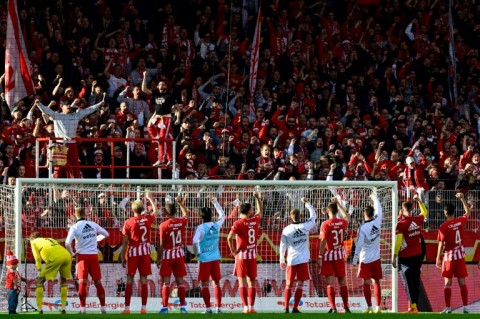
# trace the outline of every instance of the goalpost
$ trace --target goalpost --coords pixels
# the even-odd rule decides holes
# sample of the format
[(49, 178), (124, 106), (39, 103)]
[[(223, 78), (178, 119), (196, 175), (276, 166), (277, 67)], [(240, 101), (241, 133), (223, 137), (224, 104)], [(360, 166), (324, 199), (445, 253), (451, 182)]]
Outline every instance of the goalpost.
[[(121, 231), (124, 221), (131, 216), (130, 201), (137, 199), (144, 200), (145, 189), (150, 189), (160, 208), (179, 195), (190, 212), (189, 220), (184, 238), (186, 249), (187, 276), (185, 280), (187, 288), (187, 311), (202, 311), (204, 307), (197, 278), (198, 265), (191, 246), (194, 230), (202, 222), (197, 213), (204, 206), (212, 207), (206, 196), (216, 196), (226, 213), (226, 220), (222, 229), (220, 242), (222, 279), (223, 307), (226, 312), (241, 311), (242, 307), (238, 295), (238, 283), (233, 274), (233, 259), (229, 252), (226, 238), (233, 223), (238, 217), (233, 210), (236, 200), (253, 202), (253, 191), (260, 191), (264, 208), (258, 245), (258, 268), (256, 309), (260, 311), (282, 311), (285, 275), (279, 266), (279, 249), (281, 230), (289, 224), (288, 213), (293, 208), (301, 208), (303, 221), (308, 215), (300, 198), (307, 197), (318, 213), (317, 226), (310, 235), (311, 262), (310, 267), (311, 280), (305, 283), (301, 306), (302, 311), (327, 311), (330, 307), (327, 300), (325, 279), (319, 276), (316, 262), (319, 249), (318, 233), (320, 224), (327, 218), (321, 213), (333, 196), (337, 196), (352, 218), (344, 241), (347, 249), (347, 281), (350, 298), (350, 309), (359, 311), (367, 308), (363, 296), (363, 280), (356, 278), (357, 268), (351, 264), (355, 247), (356, 234), (363, 217), (363, 207), (373, 204), (368, 195), (376, 193), (382, 205), (384, 214), (381, 236), (381, 255), (383, 272), (381, 309), (397, 311), (397, 272), (392, 270), (391, 261), (398, 207), (397, 182), (252, 181), (232, 180), (135, 180), (59, 179), (18, 179), (15, 189), (2, 188), (0, 192), (0, 205), (5, 223), (5, 250), (13, 250), (21, 262), (20, 271), (28, 274), (26, 293), (33, 304), (35, 299), (35, 278), (37, 274), (28, 241), (25, 240), (32, 231), (40, 231), (43, 236), (54, 238), (63, 244), (70, 225), (74, 223), (73, 210), (76, 205), (85, 206), (89, 219), (97, 222), (109, 231), (110, 237), (99, 244), (103, 281), (106, 290), (108, 311), (122, 311), (124, 284), (126, 278), (125, 271), (119, 262)], [(159, 311), (161, 295), (160, 280), (156, 264), (156, 248), (152, 254), (152, 275), (148, 277), (149, 292), (148, 311)], [(56, 311), (59, 301), (59, 281), (45, 283), (44, 311)], [(67, 311), (78, 311), (79, 302), (74, 280), (70, 280)], [(87, 311), (99, 311), (99, 305), (94, 286), (90, 284)], [(159, 240), (157, 226), (165, 219), (160, 213), (150, 239), (155, 248)], [(132, 310), (139, 311), (138, 278), (138, 273), (135, 280)], [(169, 306), (174, 310), (179, 307), (174, 282)], [(340, 310), (344, 308), (337, 289), (337, 305)], [(5, 310), (6, 302), (0, 302), (1, 310)], [(3, 267), (1, 277), (4, 283), (5, 267)], [(145, 201), (147, 209), (151, 209)]]

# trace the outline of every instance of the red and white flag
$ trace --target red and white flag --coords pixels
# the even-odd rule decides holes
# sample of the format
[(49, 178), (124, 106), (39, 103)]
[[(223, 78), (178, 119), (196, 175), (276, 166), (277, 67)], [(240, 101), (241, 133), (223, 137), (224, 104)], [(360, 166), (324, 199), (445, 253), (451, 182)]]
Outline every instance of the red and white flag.
[(260, 46), (261, 32), (261, 20), (262, 18), (261, 5), (260, 3), (255, 32), (253, 40), (251, 57), (250, 76), (249, 80), (250, 98), (249, 110), (250, 114), (255, 114), (255, 103), (254, 98), (257, 79), (258, 66)]
[(9, 0), (8, 3), (7, 30), (5, 63), (5, 93), (6, 101), (11, 111), (15, 107), (15, 103), (28, 96), (34, 95), (34, 85), (29, 71), (30, 65), (24, 40), (23, 34), (21, 31), (18, 15), (17, 4), (17, 0)]

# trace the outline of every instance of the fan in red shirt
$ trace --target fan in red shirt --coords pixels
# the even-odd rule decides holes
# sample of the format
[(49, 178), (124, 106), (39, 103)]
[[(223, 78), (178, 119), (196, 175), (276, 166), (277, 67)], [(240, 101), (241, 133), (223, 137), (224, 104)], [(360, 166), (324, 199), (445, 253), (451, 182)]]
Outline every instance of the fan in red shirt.
[(420, 288), (420, 279), (422, 263), (425, 255), (422, 239), (421, 232), (423, 228), (423, 222), (427, 217), (428, 211), (425, 205), (421, 200), (417, 193), (413, 199), (416, 201), (420, 209), (420, 214), (416, 216), (412, 215), (413, 203), (409, 201), (403, 202), (401, 210), (402, 218), (398, 223), (396, 227), (396, 237), (394, 249), (394, 256), (392, 262), (393, 267), (397, 268), (397, 258), (401, 273), (406, 282), (407, 293), (409, 297), (410, 307), (406, 313), (410, 313), (414, 314), (418, 313), (417, 304)]
[[(238, 277), (240, 295), (244, 308), (243, 313), (256, 313), (254, 307), (256, 292), (255, 286), (257, 274), (257, 243), (259, 236), (259, 228), (261, 219), (263, 212), (263, 208), (261, 198), (259, 192), (252, 192), (256, 202), (256, 214), (252, 204), (247, 202), (241, 204), (239, 209), (240, 215), (240, 219), (235, 222), (232, 227), (227, 239), (230, 250), (235, 259), (235, 266), (234, 275)], [(234, 243), (235, 236), (237, 242), (235, 248)]]
[(455, 218), (455, 206), (452, 204), (447, 204), (444, 209), (445, 216), (447, 220), (440, 227), (438, 233), (438, 248), (436, 264), (437, 268), (442, 270), (442, 276), (445, 280), (444, 293), (446, 307), (441, 313), (452, 313), (451, 304), (451, 295), (452, 277), (457, 277), (460, 288), (461, 295), (463, 303), (463, 313), (469, 313), (467, 306), (468, 304), (468, 291), (465, 279), (468, 275), (465, 260), (465, 249), (462, 243), (465, 225), (471, 212), (470, 206), (466, 201), (463, 193), (457, 193), (456, 196), (462, 202), (465, 212), (463, 216)]
[(150, 256), (151, 252), (150, 235), (151, 226), (155, 221), (158, 214), (157, 205), (150, 192), (146, 190), (145, 198), (149, 200), (153, 210), (151, 214), (144, 213), (144, 206), (142, 200), (137, 200), (132, 203), (132, 210), (135, 216), (126, 220), (122, 231), (123, 237), (122, 245), (120, 255), (122, 266), (127, 268), (127, 281), (125, 289), (125, 308), (122, 313), (126, 314), (130, 314), (130, 304), (133, 291), (133, 280), (137, 270), (139, 271), (141, 285), (141, 300), (142, 304), (141, 313), (145, 315), (148, 295), (147, 276), (151, 274), (151, 265)]
[[(321, 224), (319, 239), (320, 239), (320, 249), (318, 262), (318, 266), (320, 270), (320, 274), (326, 276), (327, 290), (327, 295), (331, 308), (328, 313), (337, 313), (335, 299), (334, 277), (337, 278), (340, 289), (340, 293), (343, 301), (345, 312), (350, 313), (348, 302), (348, 290), (346, 284), (345, 260), (346, 254), (344, 244), (344, 240), (348, 223), (350, 219), (349, 215), (340, 203), (337, 197), (334, 197), (327, 208), (329, 219), (325, 221)], [(342, 215), (342, 219), (337, 217), (338, 211)]]
[(173, 202), (165, 205), (165, 213), (167, 220), (160, 224), (159, 231), (160, 238), (157, 253), (157, 265), (160, 270), (160, 275), (162, 279), (162, 300), (163, 306), (159, 313), (168, 313), (168, 300), (170, 293), (170, 279), (173, 272), (177, 286), (180, 303), (180, 309), (181, 313), (186, 313), (185, 302), (186, 289), (184, 283), (184, 277), (187, 275), (186, 270), (184, 256), (184, 248), (183, 237), (185, 233), (185, 227), (188, 221), (188, 211), (183, 204), (181, 198), (177, 196), (176, 200), (182, 213), (182, 217), (176, 217), (176, 206)]

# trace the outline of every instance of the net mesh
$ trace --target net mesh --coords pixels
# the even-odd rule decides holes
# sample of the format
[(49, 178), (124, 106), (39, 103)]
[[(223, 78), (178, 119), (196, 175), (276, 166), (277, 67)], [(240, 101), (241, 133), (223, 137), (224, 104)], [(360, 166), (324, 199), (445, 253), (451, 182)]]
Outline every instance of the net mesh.
[[(357, 229), (363, 218), (363, 207), (373, 204), (368, 196), (375, 191), (380, 200), (384, 214), (381, 237), (381, 253), (384, 276), (382, 283), (383, 304), (381, 308), (391, 309), (391, 274), (392, 202), (392, 189), (388, 187), (354, 187), (297, 186), (293, 183), (272, 186), (228, 185), (169, 185), (151, 186), (126, 184), (122, 185), (92, 184), (27, 184), (22, 184), (22, 235), (25, 239), (34, 230), (40, 231), (44, 237), (51, 237), (63, 242), (68, 232), (68, 227), (74, 223), (74, 206), (79, 205), (86, 207), (88, 219), (95, 221), (109, 231), (110, 237), (99, 243), (103, 280), (107, 297), (123, 297), (125, 277), (125, 271), (118, 262), (121, 242), (121, 229), (126, 219), (132, 216), (130, 202), (136, 199), (144, 200), (146, 209), (152, 209), (144, 197), (145, 190), (149, 189), (156, 199), (159, 208), (180, 195), (190, 214), (185, 236), (187, 271), (187, 298), (200, 297), (200, 286), (197, 280), (197, 265), (191, 244), (194, 230), (202, 222), (197, 213), (204, 206), (213, 208), (207, 196), (215, 196), (225, 210), (226, 220), (221, 233), (220, 247), (222, 259), (222, 276), (221, 285), (224, 297), (238, 297), (238, 283), (233, 274), (234, 261), (229, 251), (226, 238), (232, 225), (239, 217), (235, 208), (236, 200), (254, 203), (253, 191), (260, 191), (264, 209), (258, 246), (258, 267), (257, 292), (260, 298), (271, 298), (271, 310), (282, 310), (281, 306), (274, 297), (282, 297), (285, 285), (284, 272), (280, 271), (278, 251), (282, 229), (289, 224), (288, 214), (292, 208), (301, 208), (303, 221), (309, 218), (300, 197), (307, 197), (318, 213), (317, 227), (310, 233), (310, 248), (312, 260), (310, 266), (311, 280), (304, 284), (304, 297), (326, 297), (326, 282), (318, 275), (317, 258), (319, 249), (318, 226), (328, 217), (320, 212), (336, 195), (352, 217), (344, 240), (347, 250), (347, 281), (352, 303), (358, 302), (359, 310), (363, 304), (362, 281), (356, 278), (356, 268), (349, 263), (353, 257)], [(13, 248), (14, 236), (14, 224), (7, 221), (14, 221), (14, 212), (12, 208), (13, 189), (2, 189), (2, 209), (6, 230), (6, 246)], [(26, 273), (28, 280), (25, 291), (34, 303), (36, 271), (28, 242), (24, 242), (26, 255), (21, 258), (27, 262)], [(160, 277), (154, 263), (157, 257), (154, 249), (151, 257), (153, 275), (149, 277), (149, 297), (161, 297)], [(58, 282), (47, 284), (45, 296), (55, 298), (59, 296)], [(71, 280), (69, 284), (69, 297), (77, 297), (75, 281)], [(152, 231), (151, 243), (156, 246), (158, 242), (158, 231)], [(163, 214), (159, 214), (154, 229), (164, 220)], [(90, 295), (95, 296), (95, 288), (91, 285)], [(138, 296), (139, 291), (136, 285), (133, 296)], [(2, 300), (2, 310), (6, 309), (6, 303)], [(175, 288), (172, 283), (173, 298), (175, 296)]]

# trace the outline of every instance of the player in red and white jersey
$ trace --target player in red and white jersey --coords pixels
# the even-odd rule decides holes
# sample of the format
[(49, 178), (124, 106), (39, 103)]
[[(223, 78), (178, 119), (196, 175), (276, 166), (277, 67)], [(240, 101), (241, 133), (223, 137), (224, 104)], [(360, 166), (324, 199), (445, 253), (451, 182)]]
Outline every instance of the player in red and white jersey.
[(400, 271), (407, 285), (407, 293), (409, 297), (410, 305), (407, 313), (418, 314), (417, 304), (420, 288), (419, 288), (422, 263), (424, 258), (424, 253), (422, 245), (422, 239), (421, 232), (423, 228), (423, 222), (427, 217), (428, 211), (425, 205), (417, 194), (412, 198), (418, 203), (420, 210), (420, 214), (416, 216), (412, 215), (413, 207), (412, 201), (403, 202), (401, 210), (402, 218), (398, 223), (396, 227), (396, 237), (394, 249), (394, 254), (392, 262), (393, 267), (397, 268), (397, 262), (400, 266)]
[(122, 245), (120, 253), (120, 259), (124, 268), (127, 267), (127, 282), (125, 288), (125, 310), (121, 313), (130, 314), (130, 305), (133, 289), (133, 281), (135, 273), (138, 269), (140, 275), (141, 289), (141, 314), (146, 313), (146, 306), (148, 295), (147, 276), (151, 274), (151, 265), (150, 256), (151, 252), (150, 233), (151, 226), (155, 221), (158, 214), (157, 204), (148, 190), (145, 193), (145, 198), (148, 199), (152, 207), (152, 214), (144, 213), (144, 203), (140, 200), (135, 200), (131, 205), (134, 216), (126, 220), (122, 231), (123, 237)]
[(160, 270), (160, 275), (162, 279), (162, 307), (159, 313), (168, 313), (168, 300), (170, 293), (170, 279), (173, 271), (177, 287), (180, 304), (180, 311), (186, 314), (185, 301), (186, 289), (184, 283), (184, 278), (187, 274), (185, 265), (184, 254), (184, 244), (183, 239), (185, 232), (185, 227), (188, 221), (188, 211), (182, 202), (181, 196), (174, 199), (179, 206), (182, 213), (182, 217), (176, 217), (177, 212), (175, 203), (168, 203), (165, 207), (165, 215), (167, 220), (160, 224), (159, 231), (159, 243), (157, 251), (157, 265)]
[[(86, 300), (88, 293), (88, 276), (91, 276), (97, 291), (97, 295), (99, 299), (101, 307), (101, 313), (106, 313), (105, 304), (105, 290), (101, 281), (102, 276), (98, 256), (97, 242), (102, 240), (110, 235), (107, 231), (96, 223), (85, 219), (85, 208), (76, 206), (75, 211), (76, 222), (69, 229), (65, 242), (65, 248), (69, 251), (71, 255), (76, 257), (76, 276), (78, 280), (78, 293), (80, 301), (80, 314), (86, 314)], [(75, 239), (75, 251), (74, 253), (71, 244)]]
[[(364, 222), (360, 227), (358, 231), (356, 247), (352, 262), (353, 266), (360, 262), (357, 277), (362, 278), (364, 295), (368, 307), (363, 313), (381, 313), (381, 295), (380, 279), (383, 278), (380, 251), (380, 237), (382, 225), (383, 211), (380, 203), (375, 193), (371, 193), (370, 197), (375, 205), (365, 207), (364, 212)], [(371, 286), (372, 278), (374, 281), (374, 293), (376, 301), (376, 306), (375, 310), (372, 309), (371, 292)]]
[(437, 268), (442, 270), (442, 276), (445, 280), (444, 293), (446, 307), (441, 313), (451, 313), (452, 309), (450, 307), (451, 295), (452, 277), (457, 277), (463, 303), (463, 313), (469, 313), (467, 306), (468, 304), (468, 291), (465, 279), (468, 275), (465, 260), (465, 249), (462, 243), (465, 225), (471, 212), (470, 206), (467, 202), (463, 193), (457, 193), (456, 196), (462, 203), (465, 212), (463, 216), (455, 218), (455, 206), (451, 204), (447, 204), (444, 209), (444, 213), (447, 221), (442, 224), (438, 231), (438, 248), (436, 264)]
[[(289, 226), (285, 227), (282, 232), (280, 247), (280, 265), (281, 269), (286, 269), (286, 284), (284, 298), (285, 313), (289, 313), (289, 302), (292, 292), (291, 286), (294, 280), (298, 280), (294, 296), (294, 304), (292, 313), (299, 313), (298, 306), (303, 293), (303, 282), (310, 279), (308, 263), (310, 261), (309, 240), (309, 232), (315, 227), (317, 214), (311, 203), (304, 197), (300, 199), (305, 205), (310, 214), (309, 219), (303, 223), (300, 222), (300, 210), (296, 208), (291, 210), (290, 215), (292, 222)], [(285, 254), (288, 250), (287, 259), (285, 262)]]
[[(242, 203), (239, 208), (240, 218), (233, 225), (227, 239), (230, 250), (235, 259), (235, 266), (234, 275), (237, 276), (239, 283), (239, 291), (244, 309), (243, 313), (255, 313), (254, 307), (256, 292), (255, 283), (257, 275), (257, 243), (259, 236), (259, 228), (263, 211), (262, 201), (259, 193), (256, 190), (253, 194), (256, 202), (256, 213), (251, 203)], [(238, 242), (234, 245), (234, 238)]]
[[(348, 223), (349, 223), (350, 217), (340, 203), (337, 197), (334, 197), (327, 208), (329, 219), (323, 222), (320, 229), (320, 249), (318, 263), (320, 270), (320, 274), (326, 276), (327, 290), (327, 295), (331, 308), (328, 313), (336, 313), (334, 278), (337, 278), (340, 288), (340, 293), (343, 301), (345, 312), (350, 312), (348, 302), (348, 291), (345, 278), (346, 274), (345, 269), (345, 261), (346, 253), (344, 245), (344, 240)], [(342, 218), (336, 217), (339, 211)]]

